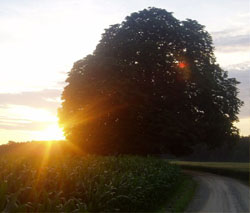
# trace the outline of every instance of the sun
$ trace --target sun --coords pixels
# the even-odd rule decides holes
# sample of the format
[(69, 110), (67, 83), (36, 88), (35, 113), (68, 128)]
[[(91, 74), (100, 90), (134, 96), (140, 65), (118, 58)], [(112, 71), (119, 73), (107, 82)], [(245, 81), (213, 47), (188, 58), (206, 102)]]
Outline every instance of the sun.
[(48, 127), (43, 130), (42, 130), (38, 132), (36, 132), (36, 136), (37, 140), (45, 140), (49, 141), (50, 140), (64, 140), (65, 138), (65, 137), (62, 130), (58, 125), (59, 124), (55, 123), (48, 126)]
[(18, 118), (18, 121), (23, 123), (26, 124), (34, 124), (34, 130), (29, 131), (27, 128), (26, 132), (29, 136), (30, 139), (39, 141), (44, 140), (48, 141), (51, 140), (64, 140), (65, 138), (63, 133), (62, 128), (59, 127), (58, 122), (58, 116), (53, 113), (45, 109), (40, 108), (40, 109), (24, 106), (12, 106), (8, 112), (13, 118)]

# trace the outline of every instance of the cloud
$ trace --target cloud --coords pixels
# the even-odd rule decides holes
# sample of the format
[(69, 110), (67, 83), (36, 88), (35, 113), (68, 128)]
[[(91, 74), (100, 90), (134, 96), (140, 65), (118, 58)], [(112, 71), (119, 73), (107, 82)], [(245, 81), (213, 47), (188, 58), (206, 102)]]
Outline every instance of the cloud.
[[(53, 89), (46, 89), (39, 91), (33, 91), (17, 93), (0, 93), (0, 130), (10, 130), (33, 131), (40, 131), (52, 124), (55, 123), (50, 115), (57, 115), (57, 109), (60, 105), (60, 98), (61, 90)], [(45, 119), (48, 119), (48, 121), (41, 119), (39, 115)], [(39, 111), (39, 109), (45, 110), (47, 111)], [(33, 120), (38, 118), (41, 120)], [(48, 113), (44, 112), (48, 111)]]
[(229, 77), (232, 77), (237, 79), (240, 83), (238, 86), (239, 90), (239, 97), (243, 102), (244, 100), (244, 106), (242, 106), (240, 112), (239, 117), (240, 119), (244, 119), (250, 116), (250, 61), (244, 63), (232, 65), (224, 68), (226, 69), (224, 70), (228, 70)]
[(210, 32), (213, 38), (215, 49), (215, 53), (217, 60), (220, 64), (225, 66), (228, 65), (235, 64), (239, 64), (249, 60), (250, 52), (250, 31), (248, 22), (250, 22), (243, 19), (242, 24), (232, 25), (232, 26), (219, 31), (214, 32)]
[[(13, 119), (10, 118), (10, 119), (6, 117), (4, 122), (0, 121), (0, 129), (9, 130), (17, 130), (34, 131), (40, 131), (47, 128), (51, 123), (52, 122), (45, 122), (35, 121), (31, 121), (27, 123), (25, 123), (13, 122)], [(19, 121), (24, 121), (20, 119)]]
[(1, 30), (0, 31), (0, 44), (4, 44), (10, 42), (14, 42), (15, 38), (11, 33), (6, 33), (5, 31)]
[(61, 87), (65, 87), (67, 84), (67, 82), (63, 81), (58, 81), (57, 84), (57, 86)]
[(247, 71), (246, 72), (249, 70), (250, 70), (250, 60), (248, 61), (247, 61), (240, 63), (233, 64), (223, 67), (227, 70), (229, 70), (235, 72)]
[(46, 89), (38, 91), (29, 91), (17, 93), (0, 93), (0, 131), (6, 134), (6, 130), (11, 134), (15, 135), (17, 131), (21, 132), (25, 135), (27, 131), (30, 132), (40, 132), (45, 131), (49, 126), (56, 125), (57, 121), (57, 109), (60, 105), (60, 96), (62, 91), (58, 89)]
[(243, 14), (240, 16), (236, 16), (236, 19), (232, 20), (231, 26), (221, 30), (213, 32), (211, 32), (216, 50), (217, 51), (226, 53), (230, 52), (249, 51), (250, 51), (250, 34), (249, 21), (250, 15), (248, 12), (247, 14)]
[(6, 107), (9, 105), (22, 105), (37, 108), (41, 108), (46, 109), (54, 113), (55, 113), (57, 109), (60, 105), (60, 100), (61, 90), (55, 89), (44, 89), (46, 90), (37, 91), (33, 91), (17, 93), (0, 93), (0, 106), (2, 107)]
[(226, 29), (225, 30), (214, 32), (211, 33), (213, 38), (214, 44), (216, 48), (216, 51), (223, 52), (230, 52), (245, 51), (249, 51), (250, 49), (250, 32), (248, 27), (242, 27), (238, 28)]
[(4, 123), (4, 122), (8, 121), (7, 122), (11, 121), (9, 122), (29, 122), (32, 120), (26, 119), (12, 118), (11, 118), (4, 116), (0, 116), (0, 122)]
[(250, 37), (247, 33), (246, 35), (229, 36), (225, 37), (217, 38), (214, 40), (214, 43), (216, 47), (217, 51), (225, 52), (234, 51), (244, 51), (248, 49), (250, 49)]

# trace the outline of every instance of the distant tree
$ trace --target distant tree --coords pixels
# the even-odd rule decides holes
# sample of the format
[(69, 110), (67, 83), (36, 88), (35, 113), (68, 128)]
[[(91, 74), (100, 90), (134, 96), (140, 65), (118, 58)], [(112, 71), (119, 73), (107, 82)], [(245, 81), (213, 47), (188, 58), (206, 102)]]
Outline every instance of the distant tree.
[(15, 144), (17, 143), (14, 141), (8, 141), (8, 145)]
[(64, 128), (67, 139), (75, 143), (88, 152), (105, 154), (116, 153), (135, 153), (140, 154), (169, 152), (178, 155), (182, 155), (192, 152), (192, 146), (199, 143), (204, 143), (213, 148), (226, 141), (232, 141), (238, 137), (238, 129), (232, 125), (238, 119), (237, 114), (242, 103), (237, 97), (238, 92), (236, 86), (238, 82), (233, 78), (228, 78), (227, 73), (218, 66), (213, 51), (212, 38), (197, 21), (191, 20), (179, 21), (164, 9), (150, 8), (130, 15), (120, 24), (113, 25), (105, 31), (93, 54), (89, 55), (75, 63), (67, 79), (68, 84), (64, 89), (62, 96), (62, 107), (58, 110), (61, 124)]

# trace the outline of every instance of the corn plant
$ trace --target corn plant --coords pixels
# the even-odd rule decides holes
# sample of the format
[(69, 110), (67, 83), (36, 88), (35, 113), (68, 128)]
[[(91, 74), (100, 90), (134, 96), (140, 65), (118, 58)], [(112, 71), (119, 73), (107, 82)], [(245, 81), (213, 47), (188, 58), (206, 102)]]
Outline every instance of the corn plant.
[(105, 156), (107, 157), (87, 155), (83, 157), (69, 156), (61, 156), (60, 158), (50, 159), (46, 161), (27, 158), (15, 158), (7, 157), (0, 159), (0, 211), (13, 212), (98, 212), (108, 211), (109, 212), (153, 211), (160, 203), (165, 201), (171, 195), (171, 191), (175, 186), (180, 176), (180, 172), (179, 167), (167, 163), (161, 160), (150, 157), (122, 156)]

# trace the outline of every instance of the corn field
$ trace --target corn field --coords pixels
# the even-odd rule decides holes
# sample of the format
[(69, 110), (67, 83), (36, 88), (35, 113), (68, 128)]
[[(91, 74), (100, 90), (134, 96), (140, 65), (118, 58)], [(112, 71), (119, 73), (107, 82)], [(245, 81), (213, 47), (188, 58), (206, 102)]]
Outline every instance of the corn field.
[(161, 160), (150, 157), (122, 156), (107, 156), (105, 157), (88, 155), (83, 157), (75, 156), (64, 156), (59, 158), (49, 159), (45, 157), (39, 161), (34, 159), (22, 157), (18, 158), (8, 157), (0, 157), (0, 211), (9, 212), (103, 212), (117, 212), (154, 211), (160, 203), (164, 203), (170, 195), (177, 182), (180, 177), (180, 170), (178, 166), (171, 165)]

